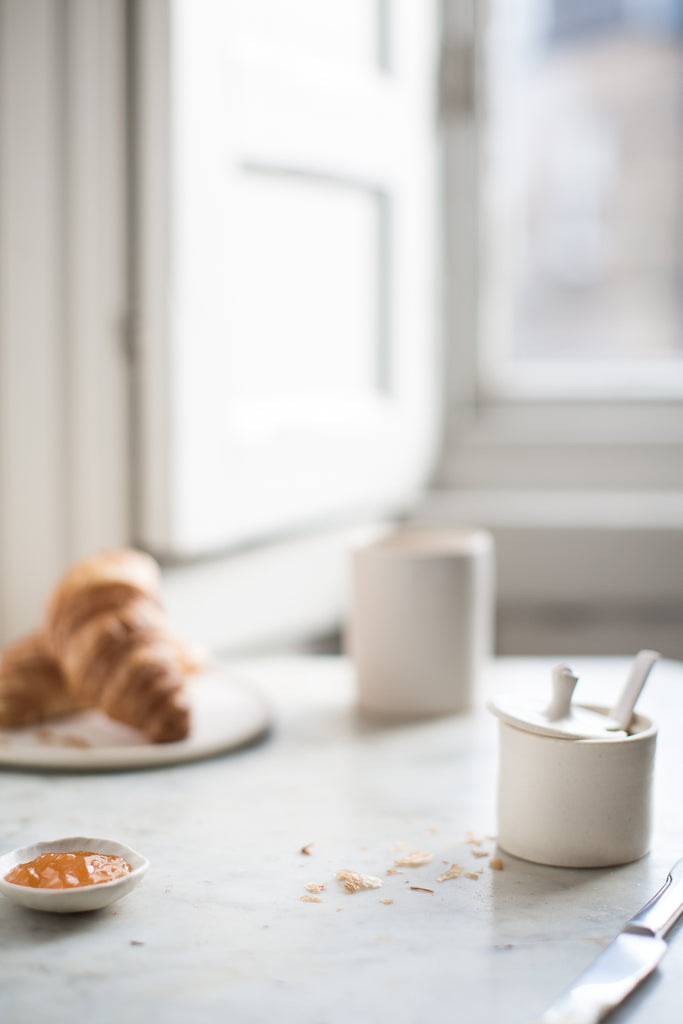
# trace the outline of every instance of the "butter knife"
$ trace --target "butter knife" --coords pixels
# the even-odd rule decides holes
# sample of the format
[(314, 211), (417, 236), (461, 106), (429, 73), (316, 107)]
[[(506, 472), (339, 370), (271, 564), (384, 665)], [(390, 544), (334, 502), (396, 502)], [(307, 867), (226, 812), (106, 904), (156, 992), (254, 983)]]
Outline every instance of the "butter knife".
[(683, 912), (683, 858), (671, 869), (662, 887), (642, 909), (627, 923), (614, 941), (604, 949), (597, 959), (578, 979), (567, 992), (558, 998), (543, 1014), (529, 1024), (597, 1024), (624, 1000), (656, 968), (668, 948), (664, 938)]

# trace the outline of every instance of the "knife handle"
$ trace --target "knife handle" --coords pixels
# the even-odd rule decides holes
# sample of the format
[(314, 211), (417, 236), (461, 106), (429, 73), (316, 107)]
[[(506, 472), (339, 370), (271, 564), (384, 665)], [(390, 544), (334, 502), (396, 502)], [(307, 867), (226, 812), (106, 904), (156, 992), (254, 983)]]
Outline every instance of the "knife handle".
[(628, 923), (624, 931), (663, 937), (676, 922), (683, 912), (683, 859), (681, 859), (671, 869), (664, 884), (652, 898)]

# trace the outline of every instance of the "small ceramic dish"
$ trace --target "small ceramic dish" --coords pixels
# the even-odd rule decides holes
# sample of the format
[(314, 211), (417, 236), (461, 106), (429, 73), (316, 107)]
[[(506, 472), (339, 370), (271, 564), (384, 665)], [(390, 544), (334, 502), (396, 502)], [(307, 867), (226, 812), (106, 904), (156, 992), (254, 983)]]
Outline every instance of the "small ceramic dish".
[[(99, 910), (127, 895), (141, 881), (149, 866), (149, 861), (143, 856), (124, 844), (108, 839), (78, 836), (40, 842), (18, 848), (0, 856), (0, 892), (9, 899), (22, 906), (47, 912), (68, 913)], [(81, 850), (123, 857), (130, 865), (132, 871), (121, 877), (107, 882), (62, 889), (44, 889), (8, 882), (5, 876), (17, 865), (29, 862), (44, 853), (53, 852), (67, 853)]]

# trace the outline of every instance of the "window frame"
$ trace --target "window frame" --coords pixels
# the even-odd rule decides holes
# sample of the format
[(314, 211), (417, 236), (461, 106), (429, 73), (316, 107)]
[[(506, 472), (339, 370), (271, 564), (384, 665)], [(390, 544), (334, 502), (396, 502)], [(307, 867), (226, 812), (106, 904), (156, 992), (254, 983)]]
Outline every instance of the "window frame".
[(574, 652), (631, 654), (634, 643), (656, 646), (671, 656), (683, 656), (680, 623), (683, 618), (683, 598), (675, 581), (683, 576), (683, 419), (680, 401), (670, 397), (557, 393), (542, 389), (524, 394), (491, 386), (480, 341), (484, 318), (481, 276), (487, 244), (481, 218), (483, 10), (476, 0), (443, 0), (442, 139), (442, 179), (444, 183), (444, 319), (446, 423), (441, 457), (432, 486), (415, 513), (425, 523), (473, 522), (492, 529), (498, 554), (498, 652), (512, 654)]
[[(347, 184), (373, 191), (403, 242), (382, 242), (390, 272), (381, 267), (392, 344), (389, 379), (362, 397), (334, 405), (322, 392), (295, 409), (272, 406), (262, 422), (232, 405), (232, 425), (225, 429), (222, 408), (232, 401), (210, 386), (207, 401), (200, 401), (199, 373), (188, 366), (188, 344), (201, 348), (229, 336), (230, 313), (211, 280), (198, 302), (197, 266), (186, 260), (186, 240), (197, 242), (197, 221), (214, 230), (198, 181), (213, 154), (204, 128), (193, 145), (195, 125), (189, 111), (193, 101), (217, 115), (222, 91), (209, 88), (221, 63), (215, 53), (204, 83), (191, 75), (193, 29), (202, 11), (185, 0), (157, 0), (134, 7), (136, 113), (135, 117), (136, 233), (136, 397), (139, 437), (136, 535), (141, 543), (168, 561), (203, 558), (344, 518), (374, 515), (410, 501), (426, 485), (442, 423), (436, 368), (437, 331), (433, 318), (433, 193), (436, 189), (432, 86), (427, 79), (435, 41), (437, 1), (419, 7), (409, 0), (395, 0), (395, 60), (379, 59), (376, 69), (346, 75), (320, 66), (321, 81), (356, 104), (359, 118), (348, 118), (348, 153), (338, 174)], [(303, 158), (297, 147), (298, 131), (274, 133), (268, 103), (258, 103), (243, 135), (218, 146), (219, 167), (234, 166), (236, 174), (272, 168), (326, 177), (347, 144), (328, 131)], [(256, 64), (245, 69), (246, 92), (258, 94), (260, 72), (268, 89), (272, 70), (256, 50)], [(274, 514), (273, 490), (285, 467), (290, 468), (297, 487), (282, 485), (278, 491), (288, 507), (279, 519)], [(386, 118), (388, 150), (368, 127)], [(207, 0), (206, 10), (225, 22), (228, 8)], [(380, 0), (376, 2), (385, 29), (393, 23)], [(218, 170), (210, 170), (208, 191), (218, 192)], [(217, 208), (227, 226), (227, 196)], [(402, 162), (394, 150), (410, 141)], [(189, 332), (199, 321), (209, 331)], [(194, 218), (182, 211), (191, 200)], [(182, 116), (174, 126), (173, 108)]]
[[(485, 304), (491, 300), (483, 277), (487, 242), (482, 200), (484, 91), (484, 11), (474, 0), (443, 0), (443, 76), (448, 86), (442, 91), (443, 171), (445, 215), (444, 274), (449, 283), (444, 308), (446, 348), (450, 353), (446, 383), (446, 438), (435, 485), (465, 490), (514, 490), (513, 479), (519, 480), (519, 487), (545, 489), (548, 479), (551, 489), (622, 489), (631, 493), (683, 490), (683, 419), (677, 381), (654, 398), (647, 386), (639, 391), (627, 386), (598, 394), (575, 386), (558, 389), (546, 379), (522, 388), (496, 380), (490, 369), (490, 343), (482, 340), (488, 316)], [(565, 459), (568, 475), (564, 484), (556, 472), (558, 458)], [(458, 61), (466, 70), (458, 73)]]
[(2, 0), (0, 7), (0, 220), (0, 331), (0, 644), (39, 626), (47, 593), (70, 562), (97, 549), (130, 543), (130, 444), (128, 246), (126, 154), (125, 10), (119, 0), (66, 0), (58, 5), (49, 0)]

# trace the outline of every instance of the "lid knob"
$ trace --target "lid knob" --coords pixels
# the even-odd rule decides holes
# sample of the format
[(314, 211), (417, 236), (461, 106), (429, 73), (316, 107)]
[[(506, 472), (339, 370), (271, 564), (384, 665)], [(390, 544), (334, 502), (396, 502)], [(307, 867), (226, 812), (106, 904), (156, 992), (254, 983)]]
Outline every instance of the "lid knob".
[(552, 669), (552, 700), (545, 712), (547, 720), (553, 722), (569, 717), (571, 701), (578, 678), (566, 664), (559, 664)]

